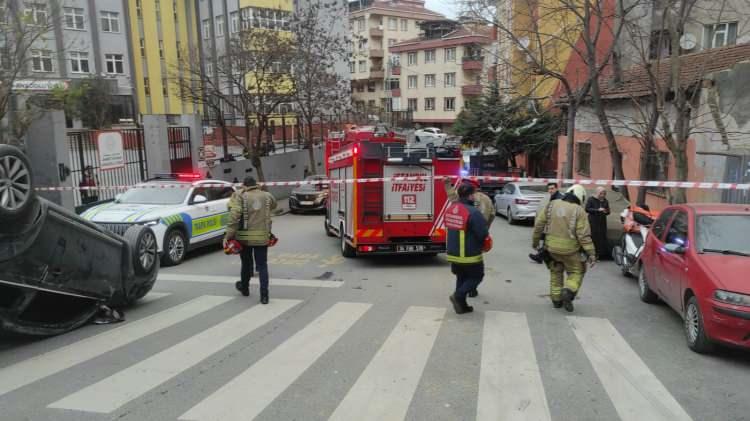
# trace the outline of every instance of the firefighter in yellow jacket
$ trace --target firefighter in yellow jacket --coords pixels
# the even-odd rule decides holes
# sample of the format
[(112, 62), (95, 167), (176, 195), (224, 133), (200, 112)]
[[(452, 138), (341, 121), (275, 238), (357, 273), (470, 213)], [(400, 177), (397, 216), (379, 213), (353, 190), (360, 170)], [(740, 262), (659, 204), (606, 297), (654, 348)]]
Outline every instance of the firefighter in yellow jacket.
[(243, 187), (232, 195), (229, 204), (229, 218), (224, 243), (233, 239), (239, 241), (243, 247), (240, 253), (241, 261), (241, 279), (235, 285), (237, 290), (241, 292), (243, 296), (249, 296), (249, 285), (250, 279), (256, 268), (259, 274), (260, 292), (260, 301), (263, 305), (268, 303), (269, 273), (268, 274), (267, 255), (268, 247), (271, 240), (271, 221), (272, 211), (276, 208), (277, 203), (273, 195), (260, 189), (255, 179), (248, 176), (243, 180)]
[(586, 269), (586, 262), (593, 267), (596, 262), (596, 254), (591, 235), (588, 219), (583, 206), (586, 200), (586, 191), (581, 185), (573, 185), (561, 200), (550, 201), (546, 208), (540, 209), (537, 215), (533, 232), (532, 247), (537, 248), (544, 234), (545, 261), (550, 271), (550, 297), (555, 308), (564, 307), (566, 311), (570, 312), (574, 310), (573, 301), (581, 286)]

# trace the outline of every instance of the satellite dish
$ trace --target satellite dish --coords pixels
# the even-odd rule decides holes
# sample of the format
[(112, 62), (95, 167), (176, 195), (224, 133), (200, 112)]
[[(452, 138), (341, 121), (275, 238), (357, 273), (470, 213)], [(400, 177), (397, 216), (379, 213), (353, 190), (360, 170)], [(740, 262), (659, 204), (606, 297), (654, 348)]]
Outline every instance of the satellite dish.
[(696, 47), (697, 43), (697, 39), (695, 35), (689, 33), (685, 33), (679, 40), (680, 46), (683, 50), (691, 50)]

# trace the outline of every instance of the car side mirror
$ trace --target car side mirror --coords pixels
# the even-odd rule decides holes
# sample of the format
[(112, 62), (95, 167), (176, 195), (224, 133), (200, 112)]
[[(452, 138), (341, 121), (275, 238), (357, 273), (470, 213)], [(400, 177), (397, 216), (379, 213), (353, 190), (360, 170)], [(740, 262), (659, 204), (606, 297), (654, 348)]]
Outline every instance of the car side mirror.
[(193, 199), (193, 204), (197, 204), (204, 203), (208, 201), (207, 197), (199, 194), (200, 195), (196, 195)]
[(671, 243), (664, 245), (664, 249), (668, 252), (674, 254), (684, 254), (685, 252), (685, 247), (681, 245), (672, 243)]

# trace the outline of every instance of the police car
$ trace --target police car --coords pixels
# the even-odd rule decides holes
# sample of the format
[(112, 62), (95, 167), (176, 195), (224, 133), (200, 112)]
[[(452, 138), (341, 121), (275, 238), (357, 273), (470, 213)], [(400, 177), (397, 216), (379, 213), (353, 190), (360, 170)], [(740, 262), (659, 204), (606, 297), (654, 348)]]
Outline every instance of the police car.
[(200, 180), (200, 175), (188, 174), (165, 174), (140, 184), (120, 195), (113, 201), (90, 208), (80, 215), (85, 219), (95, 223), (115, 233), (122, 235), (131, 226), (136, 224), (149, 226), (156, 235), (159, 251), (162, 257), (162, 266), (180, 265), (189, 249), (221, 241), (229, 218), (228, 205), (231, 196), (235, 189), (231, 183), (218, 180)]

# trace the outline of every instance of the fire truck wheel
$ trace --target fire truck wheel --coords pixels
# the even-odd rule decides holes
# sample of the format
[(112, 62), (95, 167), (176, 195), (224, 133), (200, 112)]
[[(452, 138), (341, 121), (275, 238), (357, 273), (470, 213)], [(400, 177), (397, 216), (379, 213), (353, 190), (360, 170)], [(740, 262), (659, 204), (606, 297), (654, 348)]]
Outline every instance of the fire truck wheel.
[(326, 236), (331, 237), (335, 237), (335, 234), (331, 231), (329, 227), (328, 221), (325, 217), (324, 220), (324, 230), (326, 234)]
[(356, 256), (356, 250), (352, 246), (347, 243), (343, 223), (340, 227), (341, 250), (342, 256), (347, 258), (351, 258)]

